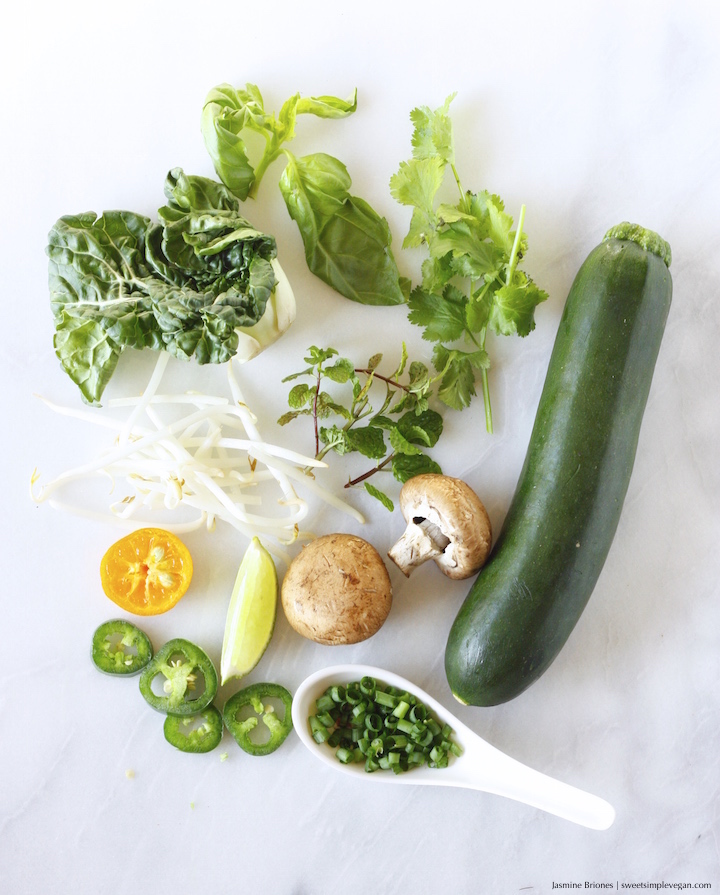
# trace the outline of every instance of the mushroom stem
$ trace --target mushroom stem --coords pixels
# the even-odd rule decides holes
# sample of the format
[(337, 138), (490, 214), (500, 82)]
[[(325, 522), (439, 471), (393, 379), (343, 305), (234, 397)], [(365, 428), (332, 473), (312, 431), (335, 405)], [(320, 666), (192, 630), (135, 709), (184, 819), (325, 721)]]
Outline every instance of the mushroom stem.
[(442, 554), (451, 541), (437, 525), (422, 517), (417, 517), (410, 520), (404, 533), (388, 553), (389, 558), (397, 565), (406, 577), (421, 564)]

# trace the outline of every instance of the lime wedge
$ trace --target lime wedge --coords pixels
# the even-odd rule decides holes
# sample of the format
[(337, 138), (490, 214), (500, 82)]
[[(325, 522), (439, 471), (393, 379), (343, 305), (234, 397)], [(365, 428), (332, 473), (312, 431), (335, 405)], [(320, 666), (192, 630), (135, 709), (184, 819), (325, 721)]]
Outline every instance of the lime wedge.
[(227, 614), (221, 658), (220, 669), (222, 685), (232, 678), (241, 678), (250, 672), (257, 664), (267, 648), (273, 633), (276, 617), (278, 590), (277, 572), (272, 557), (255, 536), (243, 557), (235, 582)]

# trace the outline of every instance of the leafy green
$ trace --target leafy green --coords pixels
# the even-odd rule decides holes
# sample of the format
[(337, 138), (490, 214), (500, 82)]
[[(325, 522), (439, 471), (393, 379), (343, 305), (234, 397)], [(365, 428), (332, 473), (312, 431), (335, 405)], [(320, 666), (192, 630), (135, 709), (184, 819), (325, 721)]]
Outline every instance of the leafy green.
[(98, 217), (92, 212), (60, 218), (50, 232), (48, 245), (50, 302), (55, 322), (55, 350), (64, 369), (79, 387), (86, 402), (98, 403), (122, 352), (126, 347), (165, 350), (180, 358), (194, 357), (200, 364), (224, 362), (236, 354), (241, 329), (254, 327), (260, 321), (275, 290), (276, 278), (272, 263), (276, 253), (275, 238), (255, 230), (239, 212), (239, 200), (224, 186), (206, 178), (189, 176), (177, 167), (169, 172), (165, 184), (166, 205), (158, 210), (159, 223), (129, 211), (108, 211)]
[(280, 181), (280, 189), (291, 217), (298, 225), (303, 241), (308, 268), (317, 276), (347, 298), (368, 305), (404, 304), (405, 296), (391, 249), (391, 234), (386, 220), (382, 218), (363, 200), (348, 193), (351, 181), (344, 164), (323, 152), (297, 158), (288, 153), (288, 160)]
[[(400, 276), (391, 249), (391, 234), (386, 221), (367, 202), (350, 194), (351, 178), (341, 161), (322, 152), (297, 158), (283, 145), (294, 139), (297, 116), (307, 114), (326, 119), (340, 119), (352, 114), (357, 109), (357, 91), (347, 101), (331, 96), (303, 98), (298, 93), (286, 100), (277, 116), (265, 110), (262, 96), (256, 85), (248, 84), (238, 90), (225, 83), (210, 91), (202, 111), (201, 127), (205, 143), (219, 178), (239, 199), (254, 198), (267, 167), (283, 155), (287, 161), (279, 185), (289, 213), (299, 228), (309, 270), (339, 293), (352, 300), (371, 305), (389, 305), (405, 303), (410, 284)], [(264, 148), (259, 158), (251, 163), (248, 139), (253, 133), (263, 137)]]
[[(285, 377), (285, 382), (309, 377), (310, 383), (297, 383), (289, 390), (288, 401), (291, 410), (279, 418), (279, 424), (284, 425), (301, 416), (311, 416), (315, 433), (315, 456), (320, 460), (331, 451), (341, 455), (358, 453), (377, 462), (374, 467), (349, 481), (345, 487), (363, 483), (367, 491), (389, 509), (393, 510), (393, 501), (384, 493), (366, 482), (368, 478), (389, 467), (397, 481), (404, 482), (418, 471), (441, 472), (439, 465), (425, 454), (424, 450), (435, 446), (443, 430), (443, 416), (428, 407), (431, 384), (428, 368), (415, 360), (408, 365), (407, 349), (403, 343), (400, 360), (394, 371), (387, 376), (378, 372), (382, 359), (382, 354), (374, 354), (364, 368), (356, 368), (349, 359), (339, 357), (336, 349), (312, 346), (304, 360), (308, 367)], [(333, 399), (322, 387), (324, 378), (349, 388), (348, 404)], [(385, 399), (377, 412), (370, 404), (371, 389), (375, 382), (385, 384)], [(340, 416), (343, 424), (320, 426), (318, 421)]]
[[(423, 338), (434, 343), (433, 362), (440, 384), (437, 397), (453, 408), (461, 409), (469, 405), (475, 393), (476, 373), (481, 376), (487, 429), (492, 432), (492, 415), (488, 379), (489, 357), (485, 349), (487, 333), (527, 336), (535, 327), (534, 308), (548, 297), (517, 265), (528, 249), (523, 229), (525, 206), (521, 208), (517, 229), (499, 197), (487, 191), (464, 192), (456, 169), (450, 106), (454, 93), (436, 111), (424, 106), (412, 110), (410, 117), (414, 127), (411, 141), (413, 158), (402, 162), (390, 182), (391, 193), (398, 202), (412, 208), (411, 222), (402, 247), (426, 246), (428, 255), (422, 265), (422, 282), (412, 290), (408, 301), (410, 322), (423, 327)], [(456, 205), (435, 201), (449, 167), (461, 195)], [(453, 347), (460, 339), (471, 345), (469, 351)]]

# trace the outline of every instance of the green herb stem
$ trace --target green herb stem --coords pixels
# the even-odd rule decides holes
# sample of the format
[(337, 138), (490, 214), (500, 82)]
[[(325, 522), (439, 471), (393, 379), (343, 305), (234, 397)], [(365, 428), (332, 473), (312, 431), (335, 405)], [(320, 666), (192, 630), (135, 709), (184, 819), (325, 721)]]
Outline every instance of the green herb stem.
[(248, 193), (248, 198), (255, 198), (265, 172), (275, 159), (278, 158), (282, 151), (278, 145), (277, 140), (274, 136), (267, 144), (266, 150), (255, 168), (255, 177)]
[(511, 285), (513, 276), (519, 259), (519, 250), (520, 242), (522, 237), (525, 213), (526, 209), (524, 203), (520, 209), (517, 228), (511, 252), (510, 261), (507, 270), (507, 274), (506, 285)]
[(343, 487), (348, 488), (363, 482), (368, 479), (391, 463), (395, 456), (395, 452), (391, 452), (383, 461), (362, 475), (348, 481)]
[(488, 372), (484, 367), (481, 371), (481, 380), (484, 404), (486, 430), (489, 434), (493, 434), (493, 426), (491, 402), (490, 398)]
[(393, 387), (409, 393), (410, 391), (409, 387), (390, 378), (377, 373), (377, 372), (368, 368), (355, 368), (355, 372), (367, 375), (373, 375), (375, 379), (378, 379)]
[(468, 202), (466, 194), (463, 189), (457, 170), (454, 163), (449, 163), (456, 183), (460, 194), (463, 210), (468, 211)]

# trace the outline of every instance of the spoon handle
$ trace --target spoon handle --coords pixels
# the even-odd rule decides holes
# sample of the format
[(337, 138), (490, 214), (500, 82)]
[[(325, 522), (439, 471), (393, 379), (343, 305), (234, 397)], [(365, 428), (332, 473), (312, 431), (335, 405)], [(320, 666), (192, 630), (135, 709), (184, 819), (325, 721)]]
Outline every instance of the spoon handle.
[(504, 796), (538, 808), (552, 814), (593, 829), (602, 830), (609, 828), (614, 821), (615, 811), (609, 803), (601, 798), (557, 780), (531, 768), (508, 756), (483, 741), (475, 742), (471, 748), (481, 754), (476, 755), (474, 765), (479, 770), (471, 777), (457, 783), (470, 788)]

